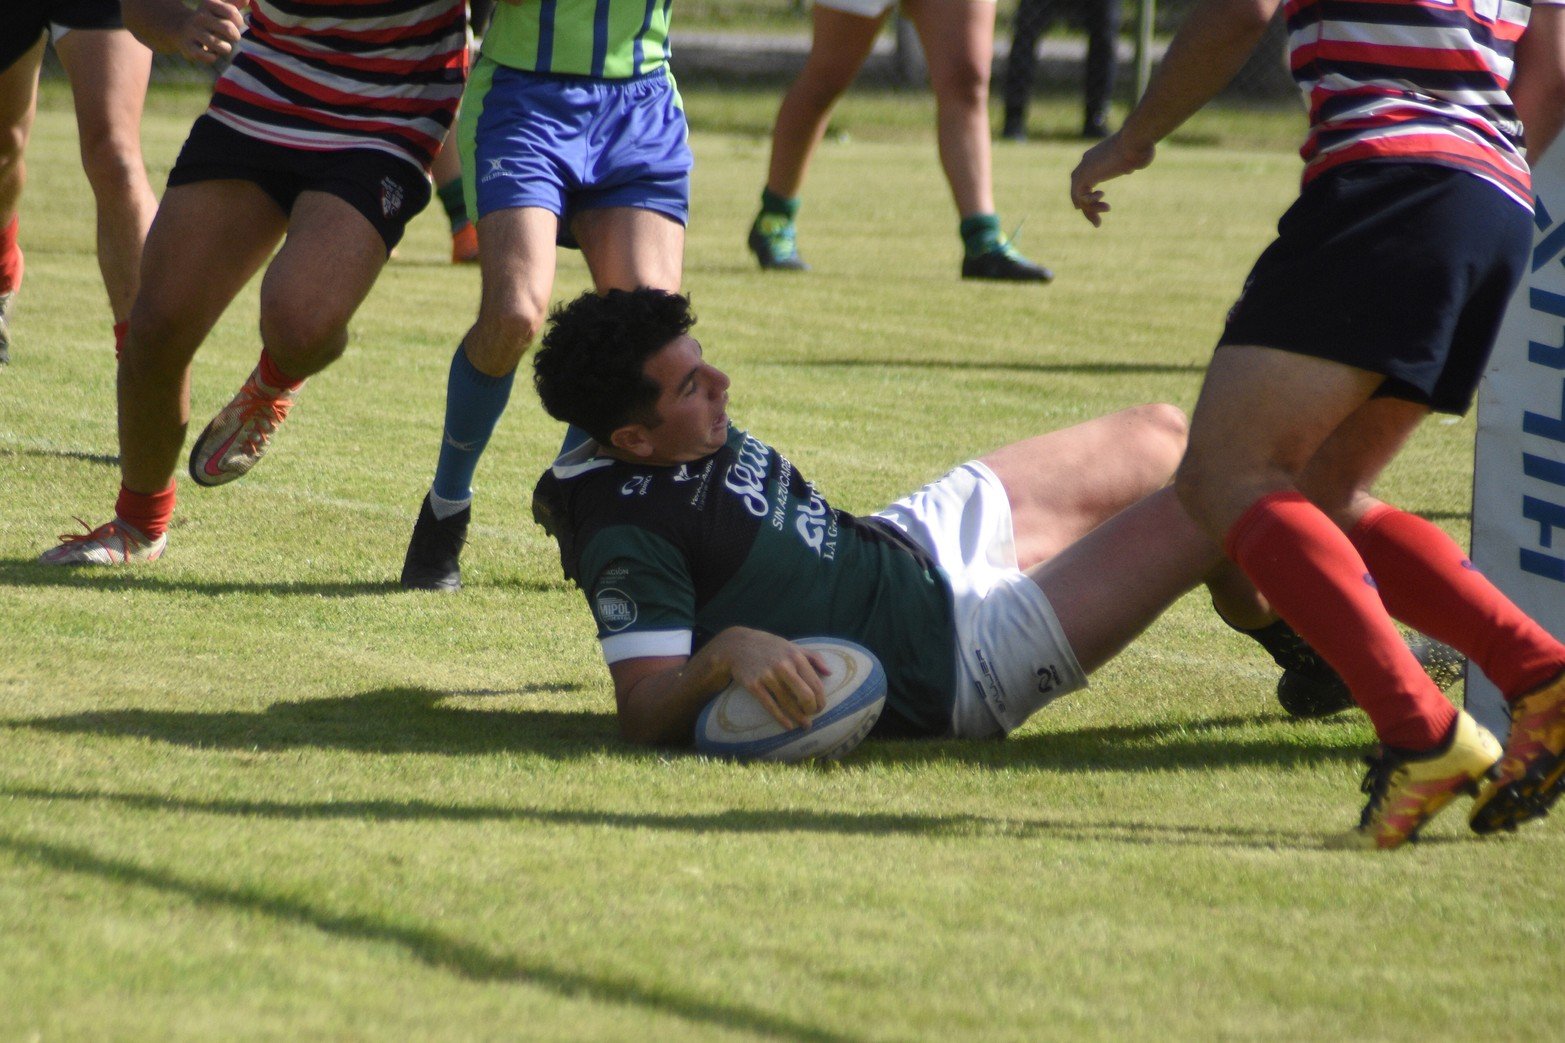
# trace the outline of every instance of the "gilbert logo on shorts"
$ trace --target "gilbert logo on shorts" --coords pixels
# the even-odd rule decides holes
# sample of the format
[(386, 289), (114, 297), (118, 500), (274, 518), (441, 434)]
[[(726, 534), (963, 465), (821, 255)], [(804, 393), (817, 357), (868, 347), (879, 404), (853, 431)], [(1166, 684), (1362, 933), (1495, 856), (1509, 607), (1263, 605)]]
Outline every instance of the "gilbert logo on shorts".
[(606, 588), (598, 593), (595, 600), (597, 616), (604, 628), (612, 632), (620, 631), (634, 623), (637, 617), (637, 605), (623, 592), (614, 588)]
[(390, 176), (385, 176), (380, 183), (381, 195), (381, 208), (384, 216), (390, 218), (400, 211), (404, 201), (404, 191), (401, 185)]

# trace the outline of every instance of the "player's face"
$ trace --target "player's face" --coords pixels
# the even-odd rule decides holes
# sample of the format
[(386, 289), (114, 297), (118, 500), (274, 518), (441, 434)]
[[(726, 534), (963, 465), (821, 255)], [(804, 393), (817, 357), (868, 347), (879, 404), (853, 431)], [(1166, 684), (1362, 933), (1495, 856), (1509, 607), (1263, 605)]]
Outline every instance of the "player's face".
[(692, 337), (684, 334), (661, 349), (644, 363), (643, 372), (660, 390), (655, 409), (662, 421), (654, 427), (641, 427), (642, 436), (650, 452), (641, 455), (646, 462), (656, 464), (675, 464), (704, 457), (722, 448), (726, 441), (728, 422), (726, 411), (730, 381), (726, 375), (704, 361), (700, 344)]

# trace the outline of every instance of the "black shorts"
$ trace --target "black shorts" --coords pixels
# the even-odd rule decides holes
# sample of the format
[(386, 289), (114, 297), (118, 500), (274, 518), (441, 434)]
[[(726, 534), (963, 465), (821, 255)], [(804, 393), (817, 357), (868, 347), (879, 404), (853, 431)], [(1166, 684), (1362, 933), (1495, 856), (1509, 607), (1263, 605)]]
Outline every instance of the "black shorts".
[(40, 36), (52, 25), (65, 29), (123, 29), (119, 0), (0, 0), (0, 71), (7, 69), (36, 44)]
[(287, 215), (301, 192), (319, 191), (341, 198), (366, 218), (384, 240), (388, 253), (401, 239), (407, 223), (427, 205), (432, 194), (428, 178), (408, 160), (374, 148), (310, 152), (262, 141), (233, 129), (207, 114), (197, 119), (169, 175), (169, 187), (214, 180), (244, 180), (256, 184), (272, 198)]
[(1218, 344), (1270, 347), (1334, 361), (1387, 376), (1376, 394), (1420, 402), (1439, 412), (1462, 413), (1469, 408), (1511, 296), (1525, 268), (1531, 245), (1532, 218), (1528, 211), (1494, 185), (1474, 175), (1437, 164), (1358, 162), (1324, 174), (1310, 184), (1278, 223), (1278, 238), (1260, 255), (1230, 316)]

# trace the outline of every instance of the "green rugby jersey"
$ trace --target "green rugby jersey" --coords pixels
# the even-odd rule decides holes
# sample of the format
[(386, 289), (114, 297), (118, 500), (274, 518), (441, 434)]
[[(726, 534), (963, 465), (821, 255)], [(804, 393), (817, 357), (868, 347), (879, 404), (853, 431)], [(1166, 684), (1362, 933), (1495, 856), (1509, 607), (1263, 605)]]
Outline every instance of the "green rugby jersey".
[(515, 4), (498, 2), (482, 45), (483, 56), (507, 67), (533, 72), (576, 75), (608, 79), (626, 79), (666, 67), (669, 55), (668, 38), (671, 0), (528, 0)]
[(731, 426), (725, 448), (698, 461), (674, 467), (652, 467), (601, 457), (558, 463), (540, 479), (534, 498), (535, 515), (559, 542), (564, 570), (588, 598), (607, 660), (690, 654), (726, 627), (745, 626), (791, 638), (825, 635), (849, 639), (867, 647), (882, 661), (888, 680), (887, 708), (877, 729), (881, 734), (948, 735), (956, 671), (951, 589), (944, 573), (891, 526), (833, 509), (781, 453)]

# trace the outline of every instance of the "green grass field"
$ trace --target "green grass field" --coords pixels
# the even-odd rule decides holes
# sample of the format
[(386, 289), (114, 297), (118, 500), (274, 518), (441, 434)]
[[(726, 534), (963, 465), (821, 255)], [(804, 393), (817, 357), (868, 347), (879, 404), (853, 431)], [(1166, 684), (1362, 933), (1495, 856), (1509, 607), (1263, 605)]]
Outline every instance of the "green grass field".
[[(422, 216), (354, 324), (348, 356), (307, 388), (273, 455), (243, 483), (213, 491), (185, 482), (167, 556), (154, 566), (115, 572), (58, 571), (31, 564), (59, 533), (108, 518), (118, 481), (109, 321), (92, 252), (91, 211), (64, 92), (51, 85), (37, 123), (22, 221), (29, 270), (0, 404), (0, 1039), (232, 1038), (1361, 1039), (1551, 1038), (1564, 1017), (1563, 824), (1480, 842), (1451, 811), (1419, 847), (1384, 856), (1325, 852), (1322, 838), (1354, 822), (1367, 726), (1358, 714), (1308, 725), (1285, 721), (1271, 698), (1275, 670), (1190, 595), (1107, 670), (1005, 743), (874, 743), (831, 767), (740, 766), (622, 746), (588, 614), (526, 510), (532, 484), (560, 436), (523, 383), (481, 469), (463, 594), (405, 594), (394, 583), (408, 531), (434, 463), (449, 355), (475, 309), (477, 273), (451, 267), (442, 217)], [(1296, 185), (1295, 115), (1204, 116), (1138, 177), (1110, 186), (1117, 209), (1096, 233), (1067, 207), (1064, 184), (1080, 145), (1062, 137), (995, 149), (1000, 214), (1060, 276), (1050, 288), (962, 284), (954, 216), (934, 159), (929, 101), (915, 94), (850, 99), (813, 170), (800, 235), (813, 275), (763, 277), (741, 245), (764, 169), (772, 96), (690, 91), (698, 167), (686, 270), (708, 356), (735, 377), (731, 409), (848, 509), (869, 510), (991, 446), (1143, 400), (1191, 405), (1220, 319)], [(1473, 424), (1430, 423), (1385, 480), (1387, 494), (1466, 540)], [(194, 364), (196, 426), (227, 400), (256, 360), (254, 288), (232, 307)], [(145, 142), (158, 186), (201, 98), (176, 91), (154, 97)], [(564, 256), (557, 288), (572, 297), (588, 282), (579, 256)]]

